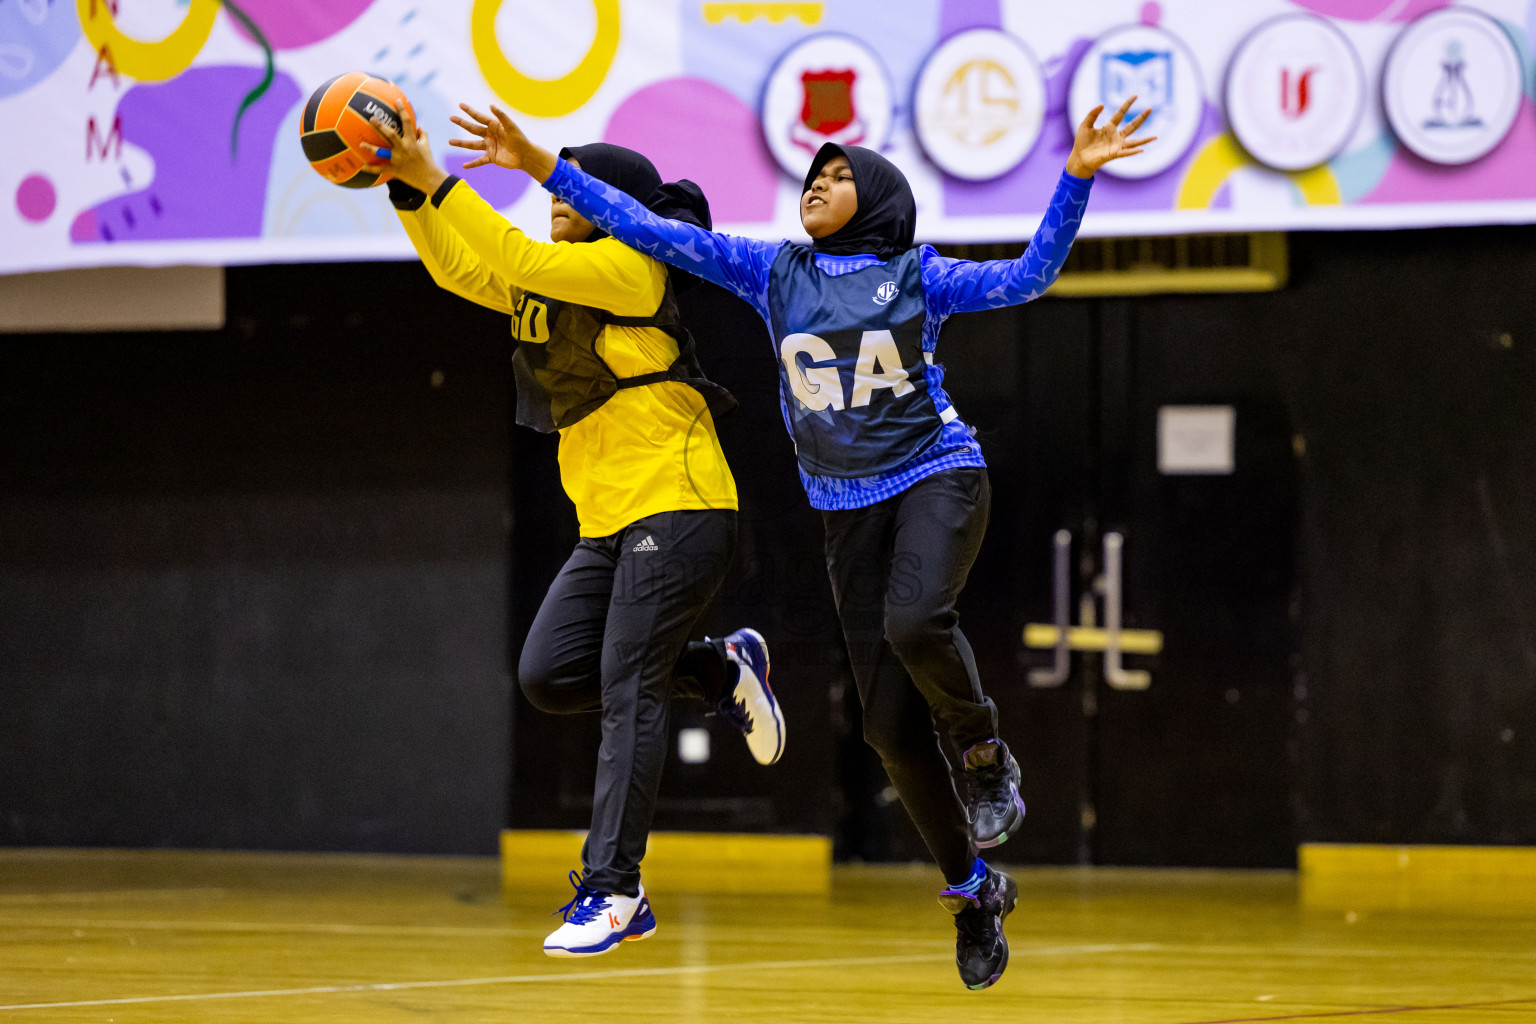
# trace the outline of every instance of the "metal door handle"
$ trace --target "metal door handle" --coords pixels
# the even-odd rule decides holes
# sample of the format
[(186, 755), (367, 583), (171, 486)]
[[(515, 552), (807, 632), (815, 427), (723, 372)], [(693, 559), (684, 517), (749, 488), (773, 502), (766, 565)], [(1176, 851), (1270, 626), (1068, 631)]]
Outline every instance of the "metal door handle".
[(1150, 685), (1150, 675), (1147, 671), (1126, 669), (1122, 667), (1121, 626), (1122, 596), (1122, 551), (1125, 539), (1116, 531), (1104, 536), (1104, 589), (1106, 642), (1104, 669), (1107, 684), (1116, 690), (1146, 690)]
[(1064, 684), (1070, 673), (1070, 552), (1072, 537), (1069, 531), (1062, 529), (1055, 533), (1053, 543), (1053, 615), (1056, 637), (1052, 667), (1048, 669), (1031, 669), (1028, 674), (1029, 686), (1037, 688), (1055, 688)]

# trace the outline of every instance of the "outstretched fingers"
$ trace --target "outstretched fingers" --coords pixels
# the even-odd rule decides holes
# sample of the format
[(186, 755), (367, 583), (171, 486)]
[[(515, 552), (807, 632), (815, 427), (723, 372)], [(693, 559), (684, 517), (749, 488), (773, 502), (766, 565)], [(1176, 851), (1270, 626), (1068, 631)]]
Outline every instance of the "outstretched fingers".
[(1123, 102), (1111, 119), (1110, 123), (1117, 127), (1121, 124), (1124, 118), (1138, 97), (1133, 94)]
[(492, 104), (490, 109), (499, 122), (502, 128), (509, 133), (514, 133), (518, 131), (516, 124), (503, 110)]
[(462, 111), (467, 114), (481, 125), (489, 125), (492, 120), (490, 116), (479, 111), (466, 103), (461, 102), (459, 106)]
[(1095, 129), (1097, 120), (1104, 109), (1104, 105), (1101, 104), (1096, 106), (1086, 114), (1079, 127), (1079, 131), (1091, 131)]
[(486, 128), (479, 123), (463, 118), (458, 115), (450, 115), (450, 121), (475, 136), (483, 139), (486, 134)]
[(1121, 134), (1127, 138), (1133, 136), (1136, 132), (1146, 121), (1153, 111), (1150, 107), (1145, 109), (1133, 120), (1121, 130)]

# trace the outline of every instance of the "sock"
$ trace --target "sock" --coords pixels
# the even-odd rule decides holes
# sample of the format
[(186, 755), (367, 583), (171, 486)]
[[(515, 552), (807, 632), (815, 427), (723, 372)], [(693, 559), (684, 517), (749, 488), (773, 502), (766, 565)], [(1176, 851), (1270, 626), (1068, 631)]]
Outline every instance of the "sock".
[(675, 677), (678, 695), (689, 697), (696, 697), (704, 702), (707, 708), (712, 708), (733, 691), (737, 680), (738, 668), (726, 655), (724, 640), (705, 638), (705, 640), (686, 644), (675, 671)]
[(962, 894), (974, 898), (978, 897), (982, 886), (986, 879), (987, 869), (985, 862), (977, 857), (974, 862), (971, 874), (967, 880), (961, 884), (948, 887), (945, 893)]

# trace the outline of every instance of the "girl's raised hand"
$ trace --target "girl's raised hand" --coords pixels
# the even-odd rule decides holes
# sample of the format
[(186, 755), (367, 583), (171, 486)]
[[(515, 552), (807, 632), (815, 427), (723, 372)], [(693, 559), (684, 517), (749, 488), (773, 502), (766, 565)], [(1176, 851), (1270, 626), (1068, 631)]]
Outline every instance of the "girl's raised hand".
[(555, 161), (553, 154), (533, 144), (505, 112), (492, 104), (490, 116), (461, 102), (460, 108), (467, 116), (451, 115), (452, 122), (472, 135), (472, 139), (450, 139), (450, 146), (477, 151), (481, 154), (464, 164), (466, 169), (492, 164), (506, 168), (523, 170), (542, 183), (554, 171)]
[(1075, 176), (1084, 178), (1091, 177), (1097, 169), (1112, 160), (1139, 154), (1156, 136), (1133, 138), (1135, 133), (1152, 113), (1149, 107), (1126, 126), (1121, 124), (1137, 97), (1131, 95), (1120, 107), (1107, 123), (1099, 127), (1096, 122), (1104, 109), (1102, 104), (1094, 108), (1085, 117), (1077, 129), (1073, 148), (1067, 162), (1067, 171)]

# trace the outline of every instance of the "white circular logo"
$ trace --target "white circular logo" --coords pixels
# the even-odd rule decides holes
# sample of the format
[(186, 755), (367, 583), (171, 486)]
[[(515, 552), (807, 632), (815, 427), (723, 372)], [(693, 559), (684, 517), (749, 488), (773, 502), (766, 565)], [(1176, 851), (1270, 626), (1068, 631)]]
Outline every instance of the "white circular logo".
[(989, 180), (1009, 172), (1026, 158), (1041, 135), (1047, 99), (1045, 77), (1035, 56), (1017, 39), (997, 29), (974, 29), (950, 37), (929, 55), (918, 77), (912, 101), (917, 138), (927, 155), (940, 169), (954, 177), (975, 181)]
[(877, 289), (874, 298), (875, 303), (879, 305), (887, 305), (896, 298), (899, 290), (897, 285), (894, 282), (888, 281), (881, 284)]
[(1081, 59), (1073, 75), (1067, 112), (1072, 132), (1091, 108), (1102, 103), (1106, 109), (1100, 124), (1132, 94), (1139, 98), (1127, 117), (1127, 122), (1148, 106), (1154, 111), (1138, 134), (1152, 134), (1159, 138), (1140, 155), (1106, 164), (1102, 172), (1127, 179), (1146, 179), (1168, 169), (1182, 159), (1199, 133), (1204, 114), (1205, 99), (1195, 57), (1183, 41), (1158, 27), (1135, 25), (1114, 29), (1097, 39)]
[(1327, 162), (1343, 150), (1355, 132), (1366, 106), (1367, 90), (1364, 68), (1347, 38), (1326, 20), (1305, 13), (1278, 17), (1259, 27), (1241, 44), (1229, 67), (1225, 90), (1226, 115), (1235, 137), (1256, 161), (1282, 171), (1302, 171)]
[(783, 55), (768, 77), (761, 104), (761, 119), (768, 146), (786, 173), (798, 179), (803, 177), (815, 152), (827, 142), (881, 149), (889, 139), (894, 119), (893, 90), (887, 72), (874, 52), (854, 38), (837, 34), (821, 34), (805, 39)]
[(1519, 51), (1499, 23), (1485, 14), (1465, 8), (1455, 7), (1427, 14), (1408, 27), (1394, 43), (1386, 63), (1383, 88), (1387, 117), (1400, 142), (1416, 155), (1436, 164), (1457, 165), (1474, 161), (1492, 151), (1508, 134), (1518, 113), (1523, 93), (1522, 64)]

